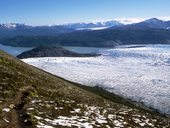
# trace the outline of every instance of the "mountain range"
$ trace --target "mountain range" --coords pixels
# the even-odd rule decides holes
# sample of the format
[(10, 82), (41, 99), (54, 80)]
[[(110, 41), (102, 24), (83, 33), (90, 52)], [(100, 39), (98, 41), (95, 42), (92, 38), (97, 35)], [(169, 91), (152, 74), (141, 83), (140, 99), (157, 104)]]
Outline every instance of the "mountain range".
[(47, 35), (54, 36), (55, 36), (62, 33), (65, 33), (74, 31), (74, 29), (68, 28), (64, 26), (31, 26), (23, 24), (19, 24), (12, 23), (8, 24), (1, 24), (0, 27), (0, 35), (1, 39), (3, 37), (12, 37), (20, 35), (29, 36), (33, 36), (44, 35), (49, 36)]
[(165, 21), (155, 18), (151, 18), (153, 19), (149, 19), (141, 22), (128, 25), (124, 26), (124, 28), (136, 28), (145, 29), (149, 28), (158, 29), (170, 29), (170, 21)]
[(141, 24), (141, 27), (144, 26), (146, 27), (147, 26), (155, 28), (155, 27), (158, 28), (164, 28), (166, 29), (168, 25), (169, 28), (170, 21), (166, 21), (155, 18), (150, 18), (152, 19), (148, 19), (141, 22), (126, 24), (126, 22), (124, 22), (117, 20), (100, 21), (94, 22), (85, 22), (75, 23), (71, 23), (59, 25), (49, 25), (37, 26), (25, 25), (27, 24), (12, 23), (0, 24), (0, 29), (17, 29), (30, 28), (28, 29), (33, 28), (39, 28), (44, 27), (49, 28), (53, 28), (61, 26), (70, 29), (68, 28), (76, 30), (77, 29), (82, 29), (80, 28), (85, 29), (91, 28), (104, 27), (111, 27), (120, 26), (118, 27), (123, 26), (136, 25), (140, 26)]
[(0, 30), (0, 43), (5, 45), (18, 46), (23, 46), (32, 47), (52, 45), (63, 46), (77, 46), (100, 47), (113, 47), (117, 45), (124, 44), (170, 44), (170, 21), (166, 21), (160, 20), (156, 18), (152, 18), (138, 23), (130, 24), (126, 25), (114, 20), (106, 22), (88, 23), (81, 23), (69, 24), (54, 26), (34, 26), (36, 27), (21, 24), (1, 25)]
[(84, 23), (79, 23), (65, 24), (64, 26), (68, 27), (66, 28), (71, 28), (77, 30), (92, 30), (103, 29), (111, 27), (116, 27), (125, 25), (121, 23), (120, 22), (115, 20), (111, 20), (111, 21), (102, 22), (98, 22)]
[(46, 35), (55, 36), (62, 33), (67, 33), (72, 32), (78, 30), (89, 30), (93, 29), (95, 30), (102, 29), (110, 27), (118, 26), (122, 26), (124, 24), (122, 24), (117, 21), (114, 20), (110, 21), (103, 22), (89, 23), (76, 23), (60, 25), (46, 26), (32, 26), (23, 24), (15, 23), (0, 24), (0, 37), (12, 37), (20, 35), (29, 36), (34, 36), (43, 35), (48, 36)]

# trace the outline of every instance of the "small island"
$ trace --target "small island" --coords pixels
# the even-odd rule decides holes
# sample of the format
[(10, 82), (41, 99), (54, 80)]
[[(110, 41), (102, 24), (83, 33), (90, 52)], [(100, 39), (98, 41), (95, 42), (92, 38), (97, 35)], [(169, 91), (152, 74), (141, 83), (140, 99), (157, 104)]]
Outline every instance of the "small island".
[(92, 57), (99, 56), (99, 54), (91, 53), (78, 53), (67, 50), (61, 47), (51, 46), (43, 46), (41, 47), (37, 47), (31, 50), (24, 52), (17, 56), (17, 58), (21, 59), (28, 58), (43, 57)]

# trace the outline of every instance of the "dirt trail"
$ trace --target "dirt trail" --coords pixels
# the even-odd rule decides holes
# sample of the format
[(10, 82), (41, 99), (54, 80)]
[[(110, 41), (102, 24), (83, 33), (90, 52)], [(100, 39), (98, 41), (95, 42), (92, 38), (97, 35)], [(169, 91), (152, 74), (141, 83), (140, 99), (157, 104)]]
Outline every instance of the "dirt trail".
[(35, 128), (35, 126), (33, 126), (33, 124), (30, 119), (30, 117), (26, 112), (26, 111), (24, 107), (27, 101), (27, 96), (28, 98), (29, 93), (33, 88), (32, 86), (28, 86), (26, 87), (25, 87), (19, 90), (19, 92), (17, 93), (13, 102), (10, 106), (11, 110), (11, 117), (10, 117), (11, 119), (9, 125), (8, 124), (7, 128)]

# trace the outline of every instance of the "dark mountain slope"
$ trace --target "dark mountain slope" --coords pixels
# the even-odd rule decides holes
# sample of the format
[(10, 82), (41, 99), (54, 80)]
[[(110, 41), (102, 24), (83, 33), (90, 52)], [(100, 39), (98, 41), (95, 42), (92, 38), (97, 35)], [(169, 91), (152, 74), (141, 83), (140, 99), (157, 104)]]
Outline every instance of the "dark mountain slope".
[(17, 56), (17, 57), (21, 59), (26, 58), (41, 57), (88, 57), (97, 56), (97, 54), (82, 54), (73, 52), (65, 49), (61, 47), (49, 46), (47, 47), (38, 47), (28, 51), (24, 52)]
[(11, 38), (5, 38), (0, 40), (0, 43), (5, 45), (16, 46), (26, 46), (31, 47), (44, 46), (53, 45), (53, 44), (61, 46), (78, 46), (99, 47), (113, 47), (117, 45), (124, 44), (124, 45), (131, 44), (170, 44), (170, 30), (166, 29), (140, 29), (136, 28), (130, 29), (120, 28), (116, 28), (118, 29), (109, 29), (97, 31), (82, 31), (74, 32), (66, 34), (62, 34), (58, 36), (33, 36), (27, 37), (23, 36), (19, 36)]
[[(106, 125), (112, 127), (118, 126), (129, 127), (163, 127), (168, 128), (170, 125), (170, 119), (157, 114), (156, 115), (147, 111), (137, 108), (133, 105), (130, 107), (126, 106), (122, 99), (113, 95), (112, 96), (113, 99), (117, 99), (118, 103), (109, 101), (93, 93), (89, 92), (83, 89), (93, 90), (93, 88), (89, 89), (84, 86), (69, 82), (45, 72), (28, 65), (17, 59), (8, 55), (0, 50), (0, 127), (17, 128), (24, 128), (45, 127), (49, 126), (54, 127), (88, 127), (90, 126), (95, 127), (106, 127)], [(102, 94), (106, 94), (105, 96), (108, 97), (107, 94), (103, 92)], [(94, 93), (99, 92), (97, 91), (93, 91)], [(79, 88), (83, 87), (84, 89)]]

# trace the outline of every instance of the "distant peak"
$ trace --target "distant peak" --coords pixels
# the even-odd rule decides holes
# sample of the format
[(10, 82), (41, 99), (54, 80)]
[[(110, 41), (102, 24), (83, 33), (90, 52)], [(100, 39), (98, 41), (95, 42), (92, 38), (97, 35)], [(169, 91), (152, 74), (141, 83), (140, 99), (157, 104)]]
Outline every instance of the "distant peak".
[(1, 25), (7, 28), (15, 28), (16, 26), (16, 24), (14, 23), (6, 23)]
[(15, 28), (19, 26), (26, 26), (28, 25), (17, 23), (4, 23), (0, 25), (6, 28)]
[(147, 23), (152, 23), (163, 22), (163, 21), (157, 18), (153, 18), (143, 21)]

